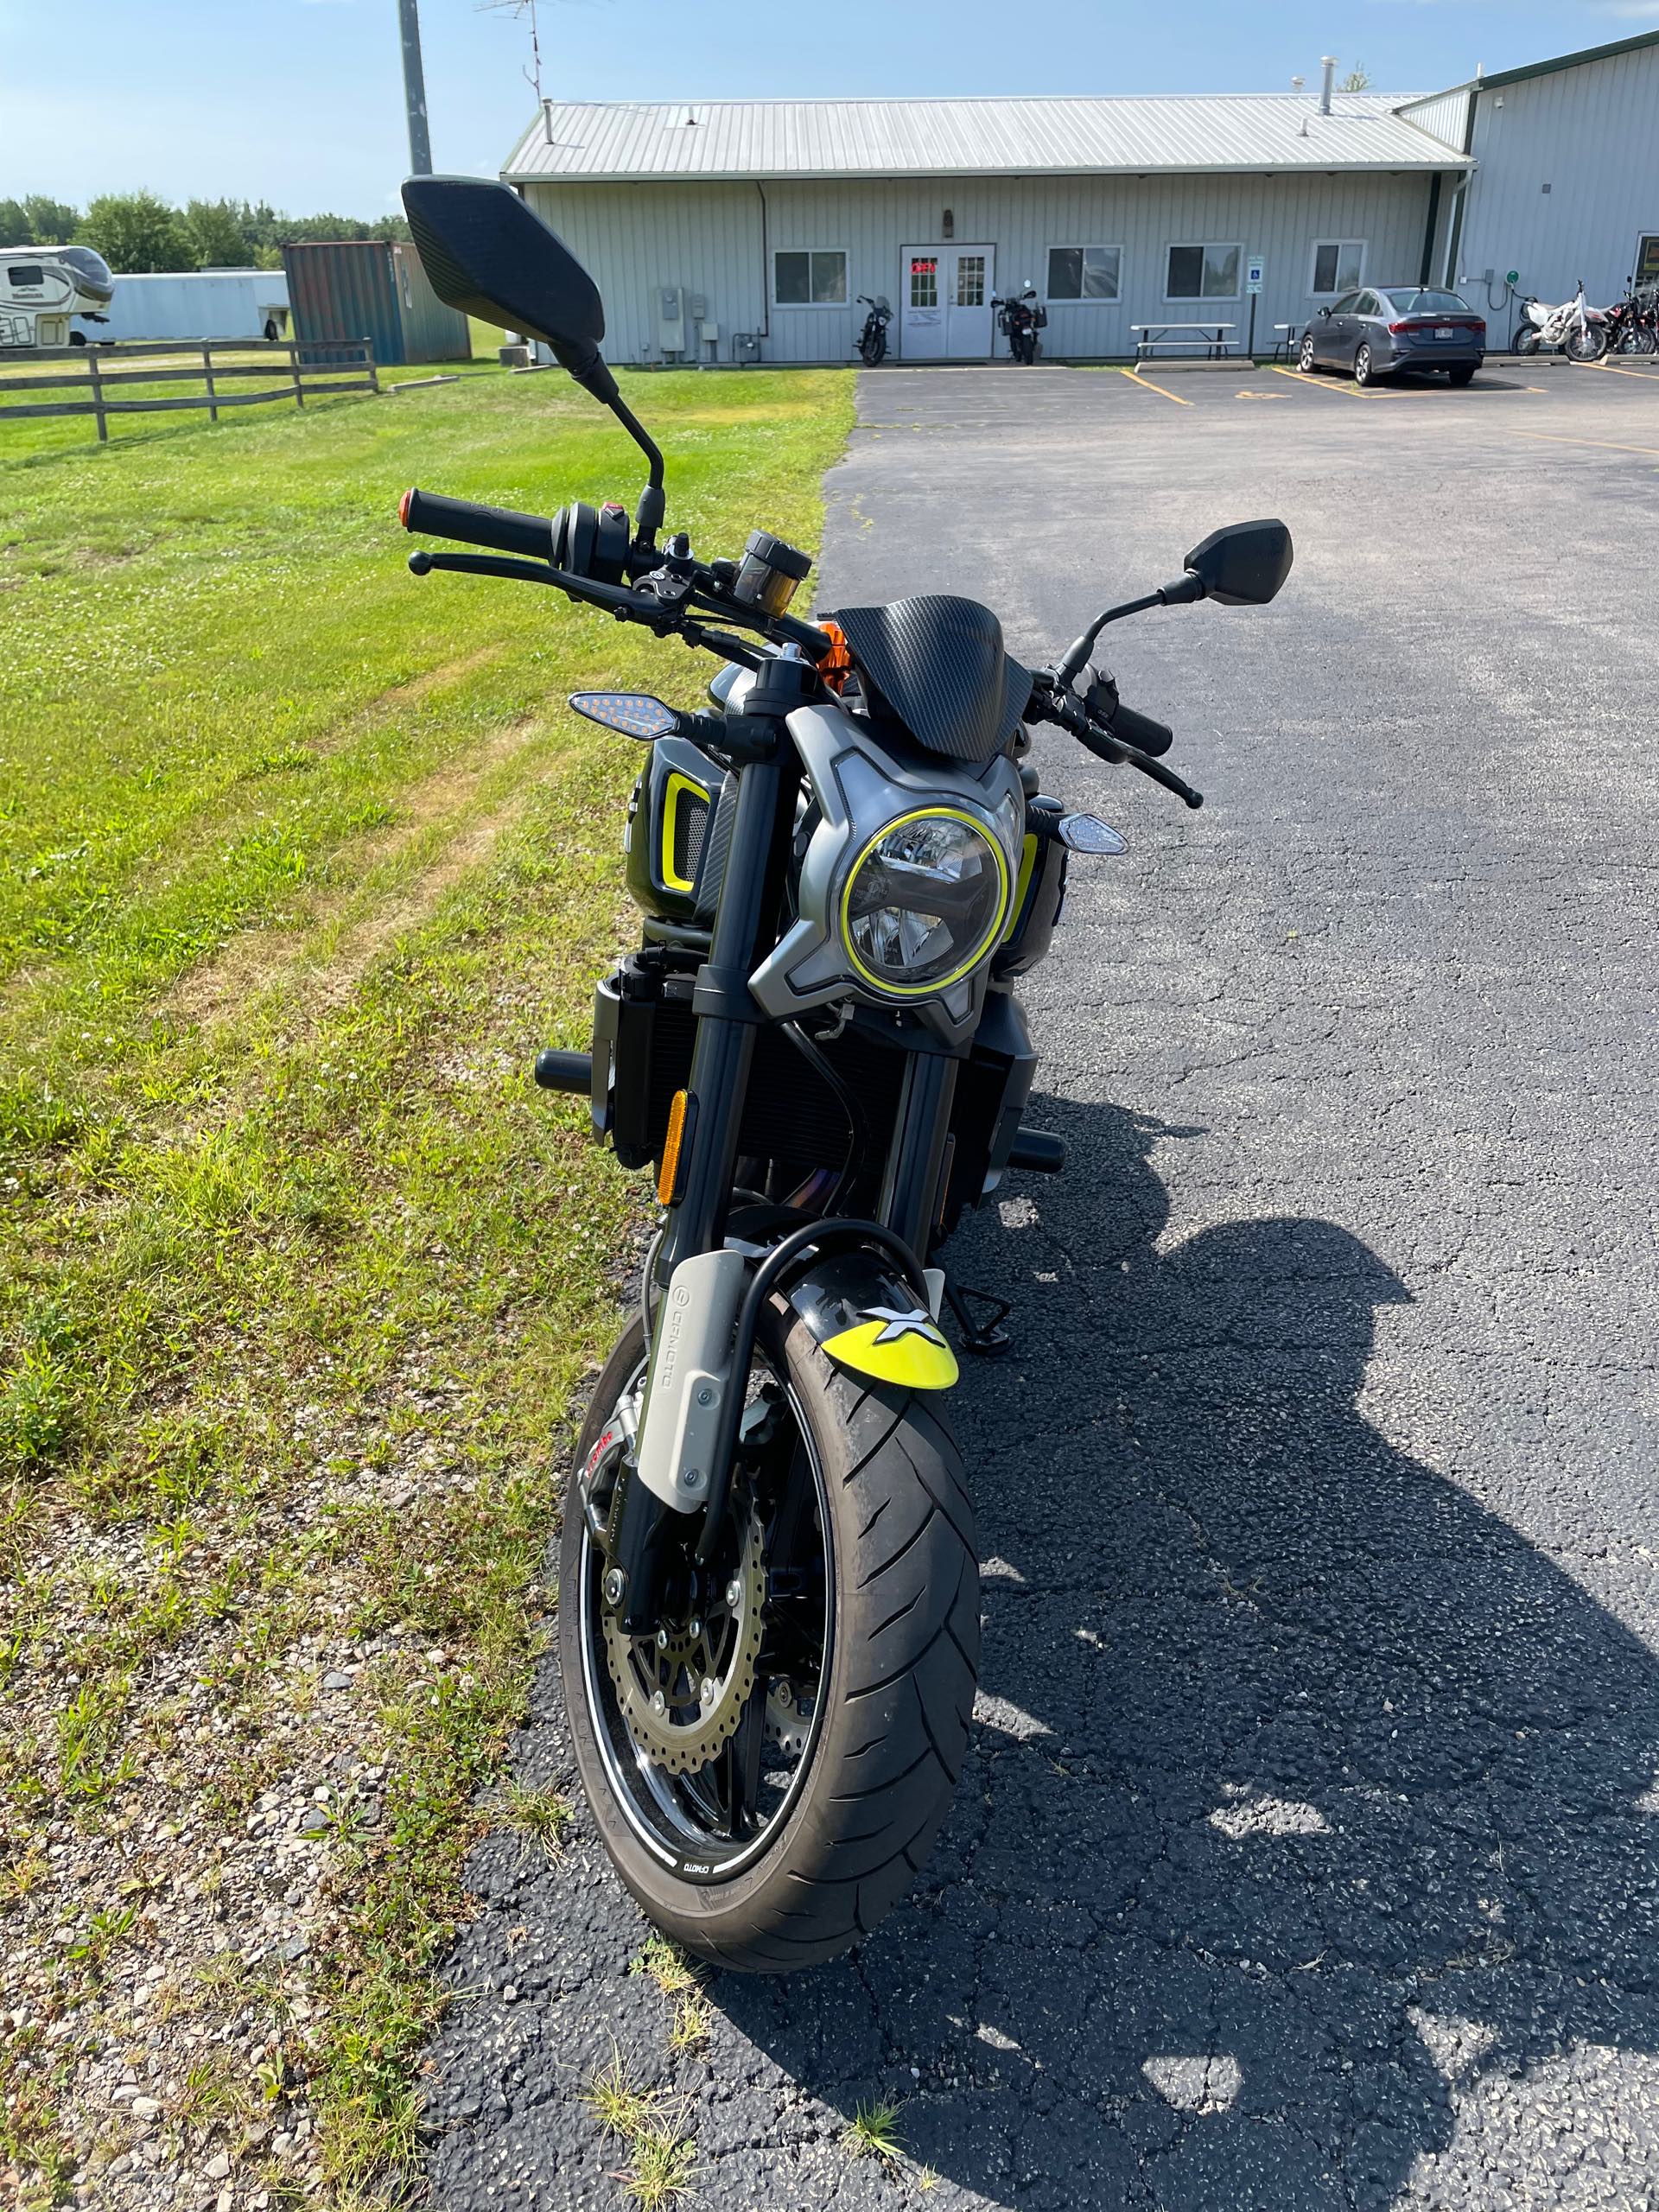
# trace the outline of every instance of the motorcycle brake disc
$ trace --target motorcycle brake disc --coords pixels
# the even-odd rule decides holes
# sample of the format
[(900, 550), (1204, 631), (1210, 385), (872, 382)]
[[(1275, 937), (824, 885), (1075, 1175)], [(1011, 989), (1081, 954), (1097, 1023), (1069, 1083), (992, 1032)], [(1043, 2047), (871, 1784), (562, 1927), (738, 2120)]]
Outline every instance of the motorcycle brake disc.
[(766, 1586), (760, 1523), (752, 1514), (746, 1526), (740, 1560), (722, 1589), (710, 1592), (702, 1612), (680, 1623), (663, 1622), (652, 1636), (630, 1636), (608, 1608), (602, 1616), (607, 1662), (622, 1717), (636, 1745), (655, 1764), (675, 1775), (694, 1773), (709, 1764), (734, 1732), (755, 1685)]

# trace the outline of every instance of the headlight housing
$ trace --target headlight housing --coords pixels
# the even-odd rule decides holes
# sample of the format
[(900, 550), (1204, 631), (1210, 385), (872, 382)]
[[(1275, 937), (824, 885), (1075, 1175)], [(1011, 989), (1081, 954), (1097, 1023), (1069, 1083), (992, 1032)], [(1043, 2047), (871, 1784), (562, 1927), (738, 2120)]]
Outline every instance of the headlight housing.
[(918, 996), (940, 992), (970, 972), (998, 943), (1006, 919), (1009, 893), (1008, 866), (1001, 847), (973, 817), (957, 809), (931, 807), (916, 810), (888, 823), (862, 847), (848, 876), (840, 905), (841, 931), (847, 954), (859, 976), (876, 990), (895, 996)]

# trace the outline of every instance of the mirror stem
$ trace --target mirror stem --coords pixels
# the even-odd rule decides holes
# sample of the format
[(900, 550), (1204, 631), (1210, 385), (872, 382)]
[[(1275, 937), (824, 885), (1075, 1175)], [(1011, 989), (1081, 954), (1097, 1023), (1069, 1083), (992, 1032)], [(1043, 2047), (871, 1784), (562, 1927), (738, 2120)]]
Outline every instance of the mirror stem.
[(664, 463), (661, 451), (619, 394), (609, 402), (611, 409), (646, 456), (648, 466), (648, 480), (636, 507), (635, 522), (639, 543), (648, 549), (654, 546), (657, 531), (663, 524), (665, 510), (663, 484)]
[(1169, 603), (1169, 594), (1179, 588), (1171, 587), (1144, 597), (1109, 608), (1071, 645), (1056, 673), (1061, 686), (1068, 688), (1086, 664), (1101, 631), (1111, 622)]

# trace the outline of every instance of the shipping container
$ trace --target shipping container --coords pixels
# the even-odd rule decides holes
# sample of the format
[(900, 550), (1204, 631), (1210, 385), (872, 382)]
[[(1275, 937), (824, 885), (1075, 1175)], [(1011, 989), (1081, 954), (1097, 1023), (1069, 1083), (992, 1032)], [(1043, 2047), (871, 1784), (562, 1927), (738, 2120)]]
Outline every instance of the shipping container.
[(283, 249), (293, 308), (294, 334), (302, 342), (371, 341), (378, 365), (396, 365), (467, 359), (472, 344), (467, 317), (439, 301), (412, 246), (393, 241), (324, 242), (294, 244)]
[(289, 294), (287, 276), (282, 270), (228, 269), (188, 272), (121, 275), (116, 279), (112, 300), (105, 310), (106, 322), (91, 334), (99, 340), (149, 341), (200, 339), (208, 340), (280, 339), (289, 335)]

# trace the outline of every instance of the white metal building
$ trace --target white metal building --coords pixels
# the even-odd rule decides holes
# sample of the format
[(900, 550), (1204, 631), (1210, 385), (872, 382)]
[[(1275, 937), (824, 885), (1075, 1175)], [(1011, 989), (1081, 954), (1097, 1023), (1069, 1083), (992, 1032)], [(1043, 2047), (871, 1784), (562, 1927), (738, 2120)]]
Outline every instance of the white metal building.
[(1581, 276), (1592, 301), (1601, 304), (1620, 297), (1631, 281), (1659, 282), (1659, 30), (1476, 79), (1427, 99), (1407, 103), (1401, 114), (1470, 155), (1474, 167), (1450, 195), (1446, 238), (1434, 270), (1486, 311), (1496, 338), (1508, 333), (1516, 319), (1513, 297), (1524, 293), (1554, 302), (1572, 293)]
[[(1509, 338), (1518, 293), (1563, 297), (1581, 276), (1598, 303), (1618, 298), (1635, 274), (1659, 276), (1659, 30), (1418, 98), (1335, 92), (1304, 95), (548, 105), (502, 172), (588, 264), (607, 300), (607, 352), (614, 360), (835, 362), (850, 359), (863, 316), (859, 294), (887, 295), (896, 310), (889, 342), (899, 359), (982, 360), (995, 352), (991, 297), (1034, 283), (1049, 314), (1044, 346), (1051, 359), (1128, 358), (1137, 324), (1191, 323), (1224, 330), (1230, 350), (1270, 350), (1278, 324), (1301, 327), (1319, 306), (1359, 284), (1451, 281), (1487, 315), (1495, 349)], [(1252, 302), (1249, 276), (1258, 261), (1262, 289)]]
[(1397, 99), (1337, 92), (1332, 98), (1284, 96), (757, 102), (662, 105), (549, 105), (502, 172), (583, 259), (606, 297), (608, 356), (618, 362), (757, 359), (789, 363), (846, 361), (863, 319), (859, 294), (886, 294), (896, 310), (891, 340), (899, 359), (986, 359), (995, 349), (991, 296), (1033, 282), (1049, 309), (1045, 348), (1052, 359), (1122, 358), (1134, 353), (1133, 323), (1194, 322), (1225, 327), (1240, 350), (1249, 338), (1249, 264), (1263, 263), (1263, 289), (1255, 302), (1256, 349), (1272, 346), (1274, 323), (1302, 323), (1319, 304), (1362, 281), (1420, 281), (1468, 156), (1394, 111)]

